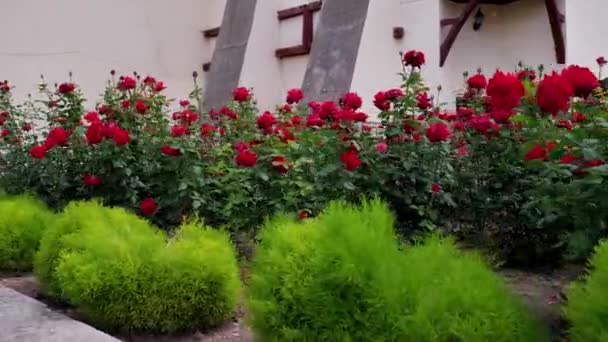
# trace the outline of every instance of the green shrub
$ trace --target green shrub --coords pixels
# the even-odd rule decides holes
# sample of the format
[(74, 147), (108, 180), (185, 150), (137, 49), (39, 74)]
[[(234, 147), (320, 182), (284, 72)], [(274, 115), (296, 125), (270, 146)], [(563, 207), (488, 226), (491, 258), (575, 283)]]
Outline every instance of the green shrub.
[(120, 209), (110, 209), (107, 221), (102, 224), (90, 225), (74, 234), (63, 239), (68, 248), (62, 254), (56, 270), (57, 279), (65, 297), (81, 308), (83, 312), (97, 323), (112, 329), (131, 329), (153, 333), (167, 333), (208, 328), (224, 321), (233, 313), (239, 297), (240, 287), (239, 272), (235, 253), (226, 234), (203, 227), (197, 223), (186, 223), (168, 243), (163, 233), (154, 230), (149, 223)]
[(568, 295), (568, 302), (564, 311), (567, 318), (571, 324), (569, 332), (571, 341), (576, 342), (581, 342), (608, 341), (608, 242), (603, 242), (596, 249), (595, 255), (591, 258), (590, 265), (591, 271), (584, 281), (575, 283), (569, 290)]
[(248, 297), (251, 325), (263, 341), (538, 341), (544, 341), (521, 304), (515, 301), (501, 282), (476, 256), (462, 256), (451, 242), (433, 238), (423, 245), (410, 248), (406, 253), (401, 252), (394, 236), (392, 215), (381, 202), (373, 201), (358, 209), (341, 204), (333, 204), (316, 219), (299, 224), (282, 218), (269, 222), (261, 233), (262, 240), (253, 263), (251, 281)]
[(37, 249), (44, 231), (52, 222), (55, 216), (40, 202), (32, 198), (24, 196), (8, 197), (1, 196), (0, 199), (0, 270), (7, 271), (28, 271), (32, 269), (34, 255)]
[(65, 236), (73, 234), (80, 230), (87, 225), (103, 224), (106, 219), (107, 209), (97, 202), (71, 202), (57, 218), (52, 226), (43, 233), (38, 252), (34, 255), (34, 273), (45, 292), (49, 295), (57, 297), (61, 297), (61, 291), (55, 277), (55, 270), (61, 253), (65, 247), (63, 240)]

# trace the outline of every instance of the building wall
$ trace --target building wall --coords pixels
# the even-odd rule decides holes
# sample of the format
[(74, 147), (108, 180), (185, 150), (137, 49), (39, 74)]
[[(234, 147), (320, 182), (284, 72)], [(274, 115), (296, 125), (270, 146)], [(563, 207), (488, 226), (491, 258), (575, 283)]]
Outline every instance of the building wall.
[(201, 63), (211, 58), (212, 41), (206, 41), (203, 37), (201, 30), (217, 26), (221, 23), (225, 0), (181, 0), (177, 1), (155, 0), (110, 0), (98, 1), (64, 0), (43, 1), (35, 0), (5, 0), (0, 3), (0, 31), (4, 32), (0, 46), (0, 78), (10, 80), (15, 87), (18, 98), (24, 98), (28, 92), (34, 91), (42, 73), (50, 83), (67, 81), (69, 71), (73, 72), (75, 81), (80, 84), (89, 99), (96, 99), (101, 92), (111, 69), (116, 69), (117, 73), (129, 74), (136, 70), (142, 75), (151, 74), (166, 82), (169, 87), (166, 91), (169, 96), (185, 96), (192, 88), (192, 70), (201, 71)]
[[(0, 78), (10, 80), (17, 88), (16, 93), (20, 99), (34, 90), (41, 73), (51, 82), (65, 82), (70, 70), (88, 97), (94, 100), (102, 90), (110, 68), (120, 73), (130, 73), (135, 70), (142, 74), (151, 74), (166, 82), (168, 96), (185, 96), (191, 88), (191, 71), (198, 70), (204, 86), (204, 76), (200, 64), (211, 60), (215, 39), (204, 39), (200, 31), (219, 26), (226, 0), (115, 0), (93, 1), (71, 0), (5, 0), (0, 3), (0, 11), (3, 15), (0, 25), (3, 35), (0, 50)], [(454, 95), (462, 85), (462, 71), (474, 72), (479, 66), (489, 75), (497, 68), (512, 70), (521, 58), (529, 65), (545, 64), (548, 68), (556, 67), (553, 42), (544, 2), (537, 0), (522, 0), (506, 6), (482, 6), (486, 21), (479, 32), (472, 31), (472, 19), (467, 22), (455, 43), (444, 67), (439, 68), (439, 47), (450, 27), (440, 28), (440, 19), (459, 15), (462, 6), (447, 0), (373, 0), (370, 4), (351, 88), (364, 98), (366, 110), (373, 112), (372, 98), (376, 91), (399, 85), (399, 52), (414, 49), (426, 52), (427, 60), (423, 75), (435, 93), (436, 85), (443, 85), (442, 100), (453, 104)], [(308, 59), (307, 55), (278, 60), (273, 53), (277, 48), (300, 44), (302, 21), (300, 16), (279, 23), (276, 11), (309, 2), (309, 0), (259, 0), (239, 84), (254, 88), (261, 109), (270, 109), (284, 100), (286, 90), (301, 86)], [(602, 14), (608, 12), (608, 3), (604, 0), (558, 0), (566, 18), (567, 62), (582, 64), (595, 68), (595, 57), (608, 53), (608, 44), (604, 38), (608, 33), (608, 27), (601, 24)], [(402, 25), (405, 29), (405, 39), (394, 41), (391, 29)]]

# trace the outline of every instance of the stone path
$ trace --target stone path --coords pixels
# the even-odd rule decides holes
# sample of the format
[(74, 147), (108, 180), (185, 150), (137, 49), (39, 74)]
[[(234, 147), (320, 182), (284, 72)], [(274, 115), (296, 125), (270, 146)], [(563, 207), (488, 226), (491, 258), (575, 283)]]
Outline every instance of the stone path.
[(120, 342), (113, 337), (80, 322), (74, 320), (60, 313), (51, 310), (44, 304), (11, 289), (0, 286), (0, 342), (97, 342)]

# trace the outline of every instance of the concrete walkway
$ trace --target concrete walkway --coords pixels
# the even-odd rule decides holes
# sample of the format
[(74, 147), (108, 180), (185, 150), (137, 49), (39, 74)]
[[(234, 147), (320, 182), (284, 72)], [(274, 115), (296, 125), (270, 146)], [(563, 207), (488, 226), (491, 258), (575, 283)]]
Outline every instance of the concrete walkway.
[(66, 316), (50, 310), (46, 305), (13, 290), (0, 286), (0, 342), (121, 342), (116, 339), (83, 323), (74, 320)]

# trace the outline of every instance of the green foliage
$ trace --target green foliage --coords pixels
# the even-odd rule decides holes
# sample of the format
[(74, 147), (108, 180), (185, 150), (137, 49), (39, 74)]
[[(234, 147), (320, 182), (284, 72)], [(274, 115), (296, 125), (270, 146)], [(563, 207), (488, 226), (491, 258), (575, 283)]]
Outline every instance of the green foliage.
[(608, 340), (608, 296), (606, 296), (608, 285), (608, 243), (603, 242), (596, 249), (596, 251), (590, 262), (590, 272), (585, 279), (574, 284), (568, 291), (568, 301), (564, 310), (566, 318), (570, 321), (571, 325), (569, 331), (569, 335), (572, 342), (598, 342)]
[(66, 247), (63, 239), (67, 236), (75, 234), (85, 226), (98, 225), (104, 225), (107, 215), (107, 209), (97, 202), (73, 202), (67, 206), (55, 221), (53, 225), (46, 230), (41, 239), (39, 249), (34, 258), (34, 272), (43, 289), (50, 295), (60, 297), (61, 291), (55, 275), (55, 271), (61, 254)]
[(25, 196), (7, 197), (0, 195), (0, 270), (5, 271), (28, 271), (32, 269), (34, 255), (37, 249), (43, 234), (46, 228), (51, 225), (55, 217), (42, 203), (30, 197)]
[(499, 279), (477, 257), (460, 255), (452, 243), (438, 239), (430, 239), (425, 245), (412, 247), (402, 254), (394, 236), (392, 215), (380, 201), (373, 201), (358, 209), (339, 203), (334, 203), (316, 219), (297, 224), (283, 217), (269, 222), (262, 232), (262, 240), (253, 263), (251, 281), (248, 297), (252, 326), (258, 335), (266, 341), (544, 341), (522, 306), (513, 299)]
[(64, 297), (77, 306), (88, 316), (99, 324), (112, 329), (130, 329), (152, 333), (170, 333), (208, 328), (218, 324), (230, 317), (238, 301), (240, 288), (239, 272), (235, 254), (226, 233), (207, 228), (196, 222), (185, 223), (173, 238), (167, 241), (164, 233), (155, 229), (146, 221), (121, 209), (106, 209), (105, 220), (86, 225), (75, 234), (65, 236), (62, 241), (65, 247), (55, 268), (55, 277)]

